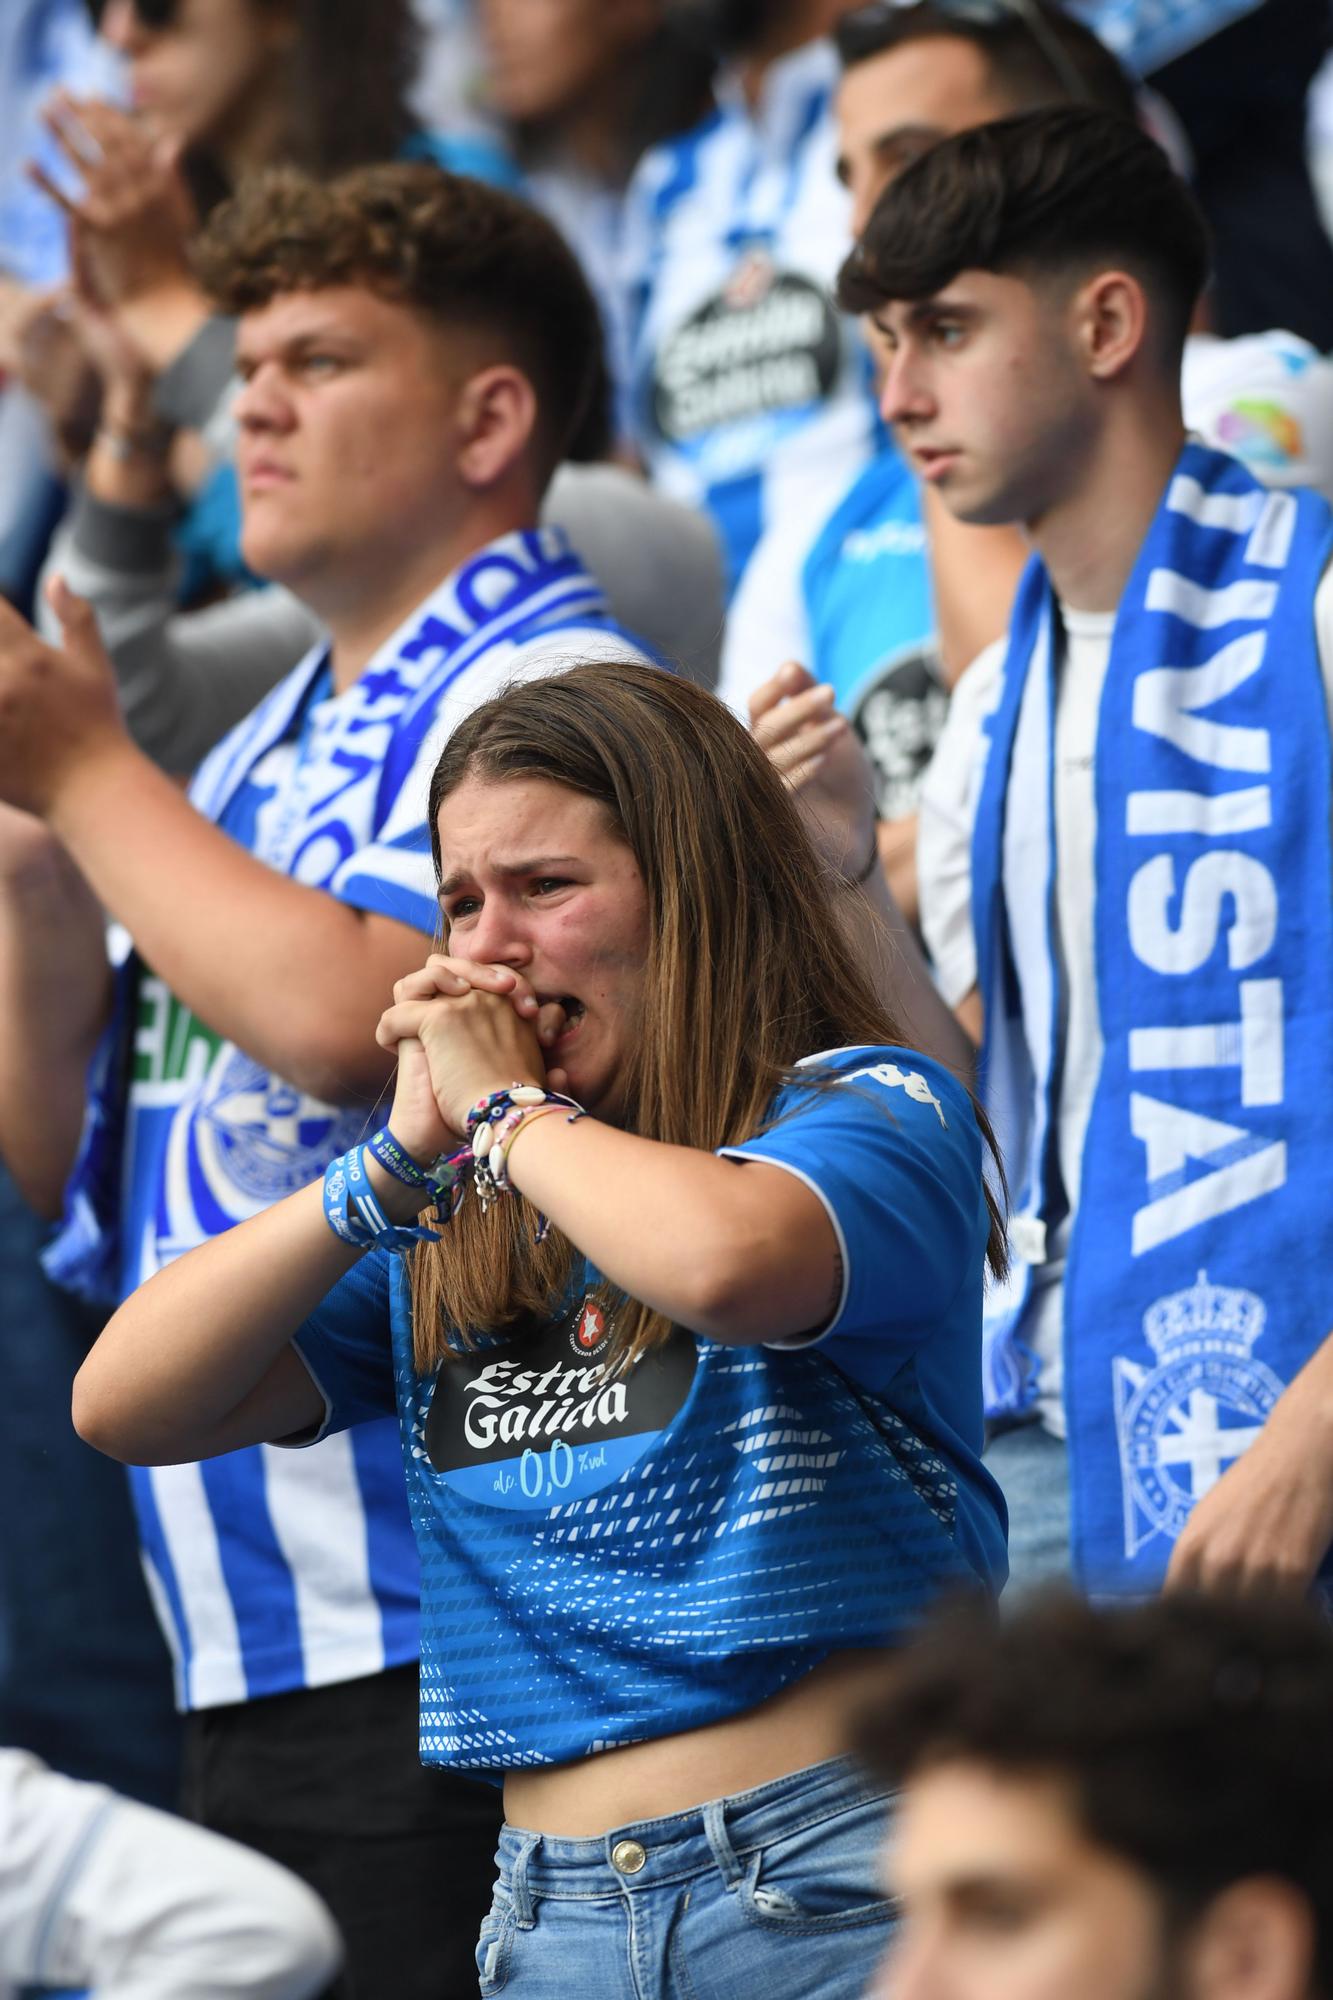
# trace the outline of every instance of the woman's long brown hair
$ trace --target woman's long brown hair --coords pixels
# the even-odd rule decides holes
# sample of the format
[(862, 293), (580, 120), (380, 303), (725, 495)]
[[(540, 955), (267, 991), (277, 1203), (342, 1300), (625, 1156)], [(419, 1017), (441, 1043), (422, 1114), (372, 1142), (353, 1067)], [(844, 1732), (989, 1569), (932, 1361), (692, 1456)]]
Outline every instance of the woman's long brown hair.
[[(647, 891), (649, 933), (640, 1038), (622, 1082), (626, 1128), (653, 1140), (711, 1150), (750, 1138), (765, 1124), (775, 1095), (800, 1057), (842, 1046), (904, 1044), (904, 1036), (844, 938), (835, 903), (845, 890), (818, 860), (790, 795), (766, 755), (721, 702), (675, 674), (633, 663), (598, 662), (513, 687), (474, 711), (453, 733), (433, 774), (428, 809), (437, 879), (440, 872), (438, 808), (463, 779), (548, 779), (597, 800), (633, 854)], [(554, 1229), (536, 1246), (533, 1207), (516, 1197), (493, 1204), (485, 1215), (470, 1196), (437, 1242), (416, 1252), (411, 1270), (416, 1364), (424, 1374), (451, 1352), (445, 1332), (513, 1332), (550, 1316), (568, 1290), (580, 1253)], [(606, 1289), (617, 1354), (635, 1356), (666, 1338), (671, 1324), (662, 1314)], [(1004, 1266), (1004, 1225), (989, 1187), (991, 1267)]]

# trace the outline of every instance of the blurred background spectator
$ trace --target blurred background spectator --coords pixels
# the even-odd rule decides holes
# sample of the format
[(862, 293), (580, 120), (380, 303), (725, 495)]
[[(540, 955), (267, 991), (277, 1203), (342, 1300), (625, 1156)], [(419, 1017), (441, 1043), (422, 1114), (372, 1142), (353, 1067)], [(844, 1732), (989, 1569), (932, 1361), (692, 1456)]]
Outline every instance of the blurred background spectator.
[(234, 1843), (94, 1785), (75, 1783), (18, 1750), (0, 1749), (0, 2000), (14, 2000), (20, 1988), (86, 1988), (109, 2000), (203, 2000), (310, 2000), (337, 1970), (343, 1952), (328, 1909), (288, 1871)]
[(623, 200), (632, 169), (648, 147), (697, 122), (707, 107), (713, 62), (698, 36), (673, 19), (665, 0), (477, 0), (486, 58), (485, 101), (506, 127), (530, 198), (555, 221), (580, 256), (601, 306), (622, 437), (629, 433), (627, 332), (621, 292)]
[(1307, 155), (1307, 109), (1310, 90), (1329, 48), (1329, 10), (1324, 0), (1107, 0), (1071, 0), (1070, 10), (1091, 24), (1134, 76), (1148, 80), (1179, 117), (1191, 151), (1191, 180), (1212, 230), (1215, 262), (1212, 309), (1215, 331), (1227, 337), (1277, 327), (1303, 336), (1324, 352), (1333, 347), (1333, 254), (1316, 198)]
[(845, 8), (835, 0), (775, 0), (769, 5), (690, 3), (685, 14), (710, 31), (722, 62), (714, 89), (718, 108), (689, 132), (647, 154), (631, 183), (626, 222), (625, 278), (629, 294), (633, 413), (636, 444), (655, 483), (712, 516), (724, 544), (729, 586), (734, 591), (760, 535), (778, 519), (819, 518), (869, 456), (881, 436), (868, 357), (854, 330), (833, 308), (829, 290), (847, 240), (849, 205), (835, 175), (836, 140), (831, 107), (838, 62), (826, 35)]

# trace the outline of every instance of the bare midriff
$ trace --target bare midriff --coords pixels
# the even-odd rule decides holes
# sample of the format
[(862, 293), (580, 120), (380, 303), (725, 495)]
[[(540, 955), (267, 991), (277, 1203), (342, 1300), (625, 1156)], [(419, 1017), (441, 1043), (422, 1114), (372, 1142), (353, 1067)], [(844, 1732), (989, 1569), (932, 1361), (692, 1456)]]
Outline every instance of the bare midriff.
[(889, 1656), (881, 1650), (842, 1651), (753, 1709), (707, 1726), (603, 1752), (571, 1764), (505, 1774), (504, 1811), (510, 1825), (555, 1837), (596, 1838), (613, 1828), (683, 1812), (717, 1798), (749, 1790), (845, 1752), (856, 1711), (885, 1683)]

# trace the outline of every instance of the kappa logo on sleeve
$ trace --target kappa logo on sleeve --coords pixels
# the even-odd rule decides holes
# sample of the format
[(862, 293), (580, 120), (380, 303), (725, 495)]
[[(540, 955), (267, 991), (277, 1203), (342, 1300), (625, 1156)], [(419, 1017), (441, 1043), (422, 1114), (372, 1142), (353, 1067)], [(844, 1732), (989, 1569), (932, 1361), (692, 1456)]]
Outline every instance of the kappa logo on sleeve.
[(940, 1103), (926, 1079), (920, 1072), (903, 1070), (895, 1063), (882, 1063), (848, 1073), (847, 1082), (868, 1077), (890, 1088), (901, 1088), (914, 1103), (932, 1106), (942, 1127), (948, 1130), (948, 1123)]

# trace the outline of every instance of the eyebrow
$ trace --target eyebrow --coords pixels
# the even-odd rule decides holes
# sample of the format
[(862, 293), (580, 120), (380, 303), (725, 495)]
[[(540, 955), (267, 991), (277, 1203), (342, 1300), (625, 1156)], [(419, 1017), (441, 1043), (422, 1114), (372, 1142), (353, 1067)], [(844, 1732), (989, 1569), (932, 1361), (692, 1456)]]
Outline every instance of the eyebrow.
[(275, 355), (285, 361), (290, 361), (313, 349), (321, 349), (332, 346), (355, 355), (363, 351), (364, 343), (360, 336), (348, 329), (332, 324), (324, 327), (303, 330), (279, 342), (275, 348), (257, 354), (248, 349), (238, 340), (235, 352), (235, 365), (238, 371), (247, 366), (257, 366), (265, 359)]
[[(494, 864), (497, 874), (510, 878), (518, 878), (547, 871), (560, 866), (580, 865), (580, 858), (572, 855), (548, 855), (506, 863)], [(453, 893), (469, 879), (467, 871), (459, 870), (453, 872), (442, 880), (437, 896), (442, 898)]]
[(929, 145), (937, 144), (945, 135), (942, 127), (925, 123), (907, 122), (887, 129), (877, 135), (872, 142), (872, 148), (877, 153), (884, 152), (908, 142)]
[[(935, 320), (945, 318), (973, 322), (978, 318), (978, 307), (962, 301), (952, 301), (939, 293), (923, 300), (906, 302), (903, 318), (905, 325), (917, 331), (927, 327)], [(872, 322), (885, 337), (894, 338), (894, 330), (883, 323), (879, 315), (871, 315)]]

